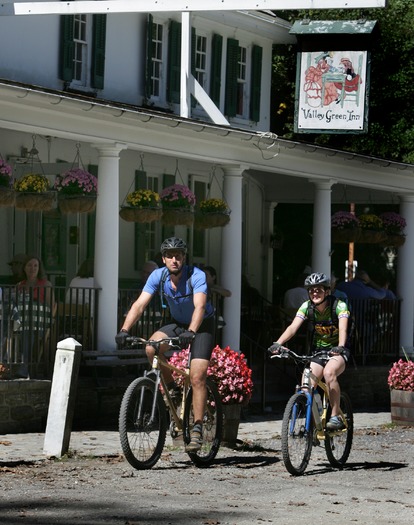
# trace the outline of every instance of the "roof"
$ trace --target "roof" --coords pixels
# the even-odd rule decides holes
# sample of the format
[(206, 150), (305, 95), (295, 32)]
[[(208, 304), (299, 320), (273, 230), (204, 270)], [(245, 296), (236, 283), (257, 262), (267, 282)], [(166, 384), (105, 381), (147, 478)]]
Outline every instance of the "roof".
[(331, 34), (371, 34), (376, 24), (376, 20), (363, 20), (331, 21), (322, 21), (320, 20), (316, 21), (302, 20), (294, 23), (289, 34), (306, 35)]

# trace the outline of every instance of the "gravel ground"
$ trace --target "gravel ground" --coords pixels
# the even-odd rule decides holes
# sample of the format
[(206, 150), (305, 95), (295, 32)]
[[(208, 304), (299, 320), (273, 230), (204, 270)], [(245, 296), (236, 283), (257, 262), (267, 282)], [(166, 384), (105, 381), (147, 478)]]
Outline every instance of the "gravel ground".
[(414, 515), (414, 427), (393, 427), (384, 425), (375, 429), (360, 429), (355, 432), (353, 448), (348, 463), (342, 471), (333, 470), (327, 462), (324, 449), (315, 447), (305, 476), (293, 477), (286, 472), (281, 456), (279, 436), (245, 442), (235, 449), (222, 448), (211, 468), (199, 469), (191, 463), (181, 447), (167, 446), (159, 463), (150, 471), (135, 471), (121, 456), (85, 457), (75, 455), (68, 458), (30, 462), (0, 463), (1, 514), (0, 523), (11, 525), (23, 523), (31, 524), (90, 525), (243, 525), (270, 524), (293, 525), (299, 522), (372, 525), (412, 524)]

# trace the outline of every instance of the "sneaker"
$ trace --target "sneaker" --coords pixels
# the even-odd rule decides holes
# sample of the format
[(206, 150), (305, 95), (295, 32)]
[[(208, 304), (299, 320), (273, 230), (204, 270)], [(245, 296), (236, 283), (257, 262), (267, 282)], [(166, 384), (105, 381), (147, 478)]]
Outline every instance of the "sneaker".
[(345, 426), (343, 421), (341, 417), (339, 416), (334, 416), (332, 417), (331, 417), (326, 426), (328, 430), (341, 430), (346, 427)]
[(202, 430), (197, 428), (192, 430), (190, 436), (190, 441), (186, 446), (185, 448), (186, 452), (196, 452), (200, 450), (202, 446), (203, 442)]

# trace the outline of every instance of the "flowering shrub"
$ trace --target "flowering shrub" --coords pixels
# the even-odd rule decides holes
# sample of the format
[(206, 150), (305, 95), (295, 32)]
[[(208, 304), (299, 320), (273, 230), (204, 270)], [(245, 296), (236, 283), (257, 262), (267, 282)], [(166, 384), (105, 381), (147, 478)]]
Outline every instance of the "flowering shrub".
[(127, 195), (126, 204), (131, 207), (138, 208), (148, 208), (157, 207), (160, 201), (160, 197), (158, 193), (148, 189), (141, 189), (133, 192)]
[(72, 168), (57, 176), (55, 180), (54, 187), (60, 194), (69, 195), (96, 195), (97, 191), (97, 178), (87, 171), (81, 168)]
[[(251, 369), (246, 364), (244, 355), (232, 350), (228, 347), (222, 349), (217, 345), (213, 350), (207, 375), (216, 382), (223, 404), (247, 404), (252, 396), (253, 384), (251, 377), (252, 373)], [(188, 348), (172, 355), (169, 362), (174, 366), (183, 370), (187, 367), (188, 355)], [(182, 384), (182, 377), (174, 373), (177, 384)]]
[(383, 229), (383, 223), (380, 217), (374, 214), (363, 214), (358, 217), (359, 221), (360, 227), (367, 230), (372, 230), (379, 231)]
[(227, 204), (224, 200), (211, 198), (212, 199), (207, 199), (200, 202), (199, 206), (201, 213), (228, 213), (229, 209)]
[(351, 229), (355, 228), (359, 226), (359, 220), (355, 215), (350, 212), (344, 211), (338, 211), (332, 215), (331, 220), (331, 227), (337, 229)]
[(9, 188), (13, 185), (12, 168), (9, 164), (7, 164), (0, 156), (0, 186)]
[(17, 180), (14, 184), (14, 188), (17, 192), (32, 193), (42, 193), (46, 192), (50, 189), (50, 185), (49, 181), (45, 175), (33, 173), (30, 173)]
[(189, 208), (195, 205), (196, 201), (196, 198), (193, 192), (187, 187), (179, 184), (175, 184), (164, 189), (160, 194), (161, 201), (164, 207), (173, 208)]
[(388, 380), (388, 384), (391, 389), (407, 391), (414, 392), (414, 362), (407, 359), (407, 360), (400, 359), (398, 362), (394, 363), (389, 373)]
[(385, 212), (380, 215), (380, 219), (382, 220), (384, 229), (387, 233), (392, 234), (401, 234), (404, 229), (405, 229), (406, 225), (406, 221), (402, 216), (397, 213), (393, 212)]

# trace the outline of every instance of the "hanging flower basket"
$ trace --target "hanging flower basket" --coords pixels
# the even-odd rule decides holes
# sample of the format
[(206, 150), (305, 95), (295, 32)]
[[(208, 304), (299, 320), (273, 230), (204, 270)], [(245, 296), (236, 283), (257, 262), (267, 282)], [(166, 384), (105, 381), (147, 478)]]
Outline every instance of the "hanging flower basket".
[(14, 205), (15, 201), (15, 197), (13, 189), (13, 182), (12, 168), (9, 164), (5, 162), (0, 155), (0, 206), (9, 207)]
[(405, 236), (402, 234), (387, 234), (385, 239), (381, 244), (387, 247), (388, 246), (398, 247), (402, 246), (405, 242)]
[(44, 174), (30, 173), (25, 175), (14, 183), (14, 188), (16, 192), (15, 199), (15, 204), (16, 208), (28, 211), (46, 211), (55, 207), (56, 192), (49, 191), (50, 185), (49, 181)]
[(165, 225), (180, 225), (191, 226), (194, 222), (194, 213), (193, 208), (197, 202), (194, 193), (185, 185), (175, 184), (164, 189), (160, 195), (163, 210), (162, 219), (162, 223)]
[(162, 210), (160, 206), (160, 198), (159, 194), (149, 189), (140, 189), (128, 194), (125, 201), (126, 205), (122, 206), (120, 212), (119, 211), (121, 218), (129, 222), (148, 223), (161, 219)]
[(11, 207), (15, 205), (15, 191), (9, 188), (0, 186), (0, 206), (7, 207)]
[(386, 240), (387, 235), (383, 227), (383, 223), (380, 217), (374, 214), (363, 214), (358, 217), (361, 230), (358, 242), (368, 244), (377, 244), (381, 243)]
[(96, 195), (74, 195), (58, 194), (58, 202), (60, 211), (64, 214), (85, 213), (90, 213), (95, 210), (96, 204)]
[(382, 243), (386, 240), (387, 236), (387, 234), (383, 231), (367, 230), (361, 229), (360, 235), (358, 239), (358, 243), (365, 244), (378, 244)]
[(16, 193), (15, 198), (15, 205), (16, 209), (24, 210), (29, 211), (47, 211), (52, 209), (55, 205), (55, 199), (56, 195), (55, 192), (49, 191), (50, 192), (36, 193), (27, 192), (23, 193)]
[(59, 200), (59, 207), (62, 213), (66, 214), (77, 213), (90, 213), (95, 209), (97, 196), (97, 178), (86, 170), (80, 167), (73, 167), (57, 176), (55, 180), (54, 187), (58, 194)]
[(226, 202), (221, 199), (215, 199), (206, 199), (200, 202), (199, 206), (199, 210), (195, 217), (195, 228), (200, 229), (205, 229), (217, 227), (225, 227), (230, 221), (230, 214), (231, 212)]
[(360, 228), (352, 228), (340, 229), (334, 228), (331, 230), (332, 242), (337, 243), (349, 243), (356, 242), (359, 240), (361, 232)]

